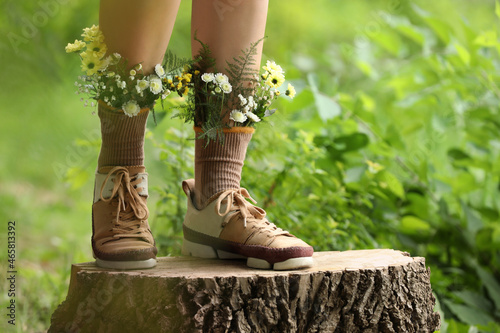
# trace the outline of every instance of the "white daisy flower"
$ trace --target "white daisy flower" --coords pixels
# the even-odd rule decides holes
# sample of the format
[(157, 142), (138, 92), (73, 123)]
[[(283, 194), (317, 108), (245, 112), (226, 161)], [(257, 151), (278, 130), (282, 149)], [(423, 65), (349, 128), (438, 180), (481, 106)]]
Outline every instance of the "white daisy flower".
[(141, 65), (140, 63), (136, 65), (135, 68), (137, 71), (143, 70), (142, 69), (142, 63)]
[(245, 114), (238, 110), (233, 110), (230, 114), (230, 119), (236, 122), (242, 123), (246, 121), (247, 120), (247, 116)]
[(149, 86), (150, 90), (155, 94), (157, 94), (161, 93), (163, 89), (161, 79), (158, 77), (154, 75), (151, 75), (150, 77), (150, 81)]
[(136, 88), (138, 92), (142, 91), (148, 88), (149, 86), (149, 82), (147, 80), (143, 79), (137, 82)]
[(217, 87), (214, 89), (216, 93), (221, 93), (222, 91), (220, 87)]
[(132, 100), (130, 100), (122, 105), (122, 108), (125, 114), (126, 114), (130, 117), (134, 116), (138, 114), (140, 110), (140, 108), (136, 101)]
[(165, 77), (165, 71), (163, 67), (162, 68), (161, 64), (157, 64), (156, 66), (155, 64), (155, 71), (157, 75), (161, 78)]
[(247, 99), (240, 94), (239, 93), (238, 98), (239, 98), (241, 102), (241, 106), (243, 106), (247, 104)]
[(254, 122), (260, 122), (261, 120), (257, 115), (252, 112), (249, 112), (245, 115), (249, 118)]
[(202, 80), (207, 83), (212, 82), (214, 79), (214, 74), (212, 73), (204, 73), (201, 77)]
[(245, 113), (245, 114), (249, 112), (250, 111), (250, 107), (247, 105), (243, 107), (243, 113)]
[(131, 69), (129, 73), (131, 77), (132, 76), (135, 76), (137, 74), (136, 70), (132, 69)]
[(228, 77), (224, 74), (220, 73), (216, 73), (218, 74), (215, 74), (215, 78), (216, 84), (217, 82), (220, 86), (223, 83), (228, 82)]
[(228, 94), (232, 91), (232, 87), (230, 83), (229, 82), (225, 82), (220, 85), (220, 86), (223, 92), (227, 94)]

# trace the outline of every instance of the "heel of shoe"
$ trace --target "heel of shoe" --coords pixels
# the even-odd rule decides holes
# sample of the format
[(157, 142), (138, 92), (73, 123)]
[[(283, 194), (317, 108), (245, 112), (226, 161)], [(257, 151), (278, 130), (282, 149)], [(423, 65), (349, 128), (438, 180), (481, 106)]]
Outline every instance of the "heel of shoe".
[(208, 259), (217, 259), (218, 257), (216, 252), (215, 249), (209, 246), (191, 242), (185, 239), (183, 241), (182, 250), (182, 254), (187, 256), (191, 256)]

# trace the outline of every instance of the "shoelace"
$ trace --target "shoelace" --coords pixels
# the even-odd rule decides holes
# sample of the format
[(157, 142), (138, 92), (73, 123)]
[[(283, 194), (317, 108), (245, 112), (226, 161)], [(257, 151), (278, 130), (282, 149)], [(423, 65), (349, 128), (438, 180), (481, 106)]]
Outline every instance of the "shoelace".
[[(245, 228), (247, 227), (247, 219), (253, 221), (262, 220), (260, 224), (252, 223), (252, 228), (254, 228), (258, 231), (265, 231), (273, 236), (284, 235), (289, 235), (289, 232), (279, 228), (274, 224), (265, 219), (266, 214), (265, 210), (249, 203), (246, 199), (248, 199), (255, 204), (257, 203), (249, 194), (245, 188), (241, 188), (238, 190), (233, 189), (225, 191), (221, 194), (216, 202), (215, 208), (216, 212), (219, 216), (226, 216), (223, 222), (222, 227), (226, 226), (232, 219), (240, 213), (243, 219), (243, 223)], [(221, 212), (221, 205), (226, 199), (226, 207), (225, 211)], [(236, 212), (232, 214), (228, 214), (233, 211)]]
[[(147, 235), (148, 230), (142, 222), (148, 218), (148, 210), (146, 204), (141, 198), (136, 187), (141, 181), (141, 179), (131, 178), (127, 168), (117, 166), (109, 172), (101, 187), (100, 199), (105, 202), (111, 202), (117, 194), (118, 201), (116, 215), (115, 225), (112, 230), (114, 233), (113, 238), (133, 237), (135, 238)], [(115, 174), (114, 185), (111, 196), (106, 200), (103, 196), (104, 186), (113, 174)]]

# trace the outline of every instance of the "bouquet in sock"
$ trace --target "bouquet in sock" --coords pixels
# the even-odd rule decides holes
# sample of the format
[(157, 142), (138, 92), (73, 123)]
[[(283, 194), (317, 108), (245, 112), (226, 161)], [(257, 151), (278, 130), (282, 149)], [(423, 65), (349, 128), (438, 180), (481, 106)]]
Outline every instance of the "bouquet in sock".
[(187, 122), (193, 121), (195, 125), (202, 128), (204, 134), (199, 137), (209, 140), (218, 140), (223, 141), (223, 128), (239, 126), (253, 126), (273, 114), (276, 110), (271, 108), (272, 102), (278, 98), (283, 93), (290, 98), (294, 97), (296, 93), (294, 87), (288, 83), (287, 88), (283, 89), (285, 80), (284, 69), (273, 61), (267, 61), (266, 65), (262, 67), (262, 73), (251, 69), (256, 67), (254, 58), (257, 46), (262, 40), (251, 44), (248, 49), (242, 50), (242, 54), (227, 63), (226, 74), (212, 70), (215, 66), (215, 62), (207, 45), (200, 41), (202, 46), (196, 61), (192, 66), (191, 70), (202, 74), (193, 76), (194, 90), (188, 97), (188, 102), (177, 116)]
[[(192, 86), (192, 75), (189, 71), (191, 61), (179, 58), (171, 53), (167, 53), (162, 64), (157, 64), (154, 69), (154, 73), (148, 75), (144, 74), (143, 68), (141, 63), (130, 66), (124, 58), (118, 53), (108, 54), (104, 36), (97, 25), (83, 29), (82, 40), (76, 40), (66, 46), (66, 53), (79, 53), (82, 71), (86, 74), (79, 76), (75, 84), (77, 88), (77, 94), (86, 94), (96, 101), (101, 101), (110, 107), (121, 110), (130, 117), (137, 115), (142, 108), (152, 108), (155, 102), (159, 97), (163, 100), (174, 91), (180, 96), (186, 96)], [(96, 102), (81, 98), (85, 106), (95, 106)]]

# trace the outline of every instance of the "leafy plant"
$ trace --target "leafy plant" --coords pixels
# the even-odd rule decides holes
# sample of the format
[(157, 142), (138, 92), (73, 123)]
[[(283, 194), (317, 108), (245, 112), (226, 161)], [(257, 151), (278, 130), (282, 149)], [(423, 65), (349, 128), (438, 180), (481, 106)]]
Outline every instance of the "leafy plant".
[[(452, 24), (416, 6), (412, 6), (401, 15), (383, 13), (379, 31), (368, 34), (363, 44), (342, 45), (315, 61), (328, 64), (332, 70), (314, 74), (306, 71), (298, 75), (294, 85), (301, 88), (292, 103), (281, 101), (275, 127), (271, 129), (261, 128), (255, 134), (244, 169), (242, 183), (268, 212), (272, 221), (310, 242), (317, 251), (391, 247), (425, 257), (432, 270), (431, 280), (443, 315), (442, 332), (463, 332), (467, 331), (498, 332), (500, 316), (500, 201), (500, 147), (499, 132), (500, 78), (496, 70), (500, 67), (498, 29), (478, 31), (464, 21)], [(175, 237), (181, 237), (178, 229)]]

